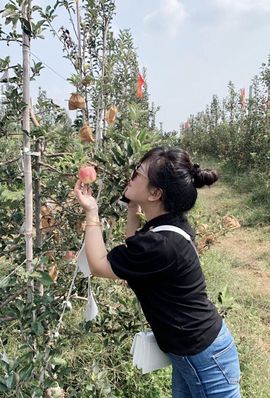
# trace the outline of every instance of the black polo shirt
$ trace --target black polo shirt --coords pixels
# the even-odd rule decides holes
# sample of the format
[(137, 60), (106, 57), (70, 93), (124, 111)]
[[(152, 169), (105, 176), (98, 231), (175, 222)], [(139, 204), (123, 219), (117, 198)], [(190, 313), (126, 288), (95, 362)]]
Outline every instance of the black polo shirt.
[(185, 216), (177, 216), (167, 213), (151, 220), (145, 224), (143, 228), (133, 236), (126, 239), (126, 244), (117, 246), (108, 253), (108, 259), (114, 272), (118, 277), (127, 281), (139, 300), (146, 318), (152, 329), (161, 350), (179, 355), (193, 355), (202, 351), (212, 343), (221, 329), (222, 320), (215, 307), (207, 298), (205, 281), (198, 258), (190, 242), (176, 232), (168, 231), (152, 232), (151, 228), (162, 225), (173, 225), (181, 228), (194, 239), (194, 233)]

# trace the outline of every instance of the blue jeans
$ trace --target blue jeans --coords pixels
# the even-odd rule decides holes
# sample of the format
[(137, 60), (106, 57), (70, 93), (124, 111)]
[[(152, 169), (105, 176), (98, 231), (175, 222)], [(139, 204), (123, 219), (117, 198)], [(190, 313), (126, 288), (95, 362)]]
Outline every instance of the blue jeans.
[(240, 398), (240, 388), (239, 384), (240, 376), (240, 369), (237, 351), (233, 338), (224, 321), (222, 327), (217, 337), (212, 344), (203, 351), (198, 354), (189, 356), (180, 356), (170, 353), (167, 354), (172, 362), (172, 398)]

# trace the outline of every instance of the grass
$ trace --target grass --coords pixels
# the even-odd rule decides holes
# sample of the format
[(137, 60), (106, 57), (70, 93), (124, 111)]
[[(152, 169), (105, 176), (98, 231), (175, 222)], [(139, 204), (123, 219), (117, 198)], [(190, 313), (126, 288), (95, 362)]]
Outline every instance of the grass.
[(252, 288), (252, 280), (246, 286), (244, 281), (234, 273), (234, 267), (232, 259), (223, 255), (216, 250), (213, 249), (206, 252), (202, 259), (203, 267), (206, 277), (209, 294), (213, 301), (217, 302), (218, 293), (223, 290), (225, 285), (229, 287), (229, 293), (233, 299), (232, 309), (228, 310), (226, 320), (234, 336), (238, 348), (242, 373), (241, 386), (243, 398), (266, 398), (270, 397), (269, 385), (270, 375), (270, 345), (269, 326), (263, 317), (266, 312), (270, 310), (266, 297), (259, 297)]
[(254, 169), (249, 169), (247, 167), (245, 172), (241, 170), (229, 162), (230, 161), (222, 162), (218, 159), (207, 157), (203, 157), (200, 161), (202, 167), (205, 167), (215, 169), (219, 172), (219, 180), (224, 185), (226, 185), (231, 194), (227, 197), (230, 210), (232, 211), (233, 207), (230, 207), (234, 200), (238, 201), (242, 201), (242, 206), (238, 206), (236, 207), (238, 214), (245, 216), (246, 225), (252, 226), (259, 225), (266, 225), (270, 223), (270, 214), (269, 210), (270, 206), (270, 178), (267, 164), (264, 172)]
[(228, 166), (224, 166), (220, 168), (223, 170), (224, 182), (234, 189), (238, 195), (244, 198), (244, 203), (248, 210), (246, 220), (248, 224), (252, 226), (260, 224), (260, 225), (269, 224), (270, 220), (270, 214), (269, 210), (270, 206), (270, 181), (269, 172), (267, 171), (263, 173), (256, 170), (251, 170), (245, 173), (240, 173), (235, 169), (231, 168)]

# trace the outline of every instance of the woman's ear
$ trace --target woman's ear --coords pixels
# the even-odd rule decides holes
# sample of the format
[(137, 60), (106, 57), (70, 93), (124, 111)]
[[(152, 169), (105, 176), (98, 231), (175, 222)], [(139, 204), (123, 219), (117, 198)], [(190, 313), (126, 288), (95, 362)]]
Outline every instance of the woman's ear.
[(162, 189), (158, 188), (154, 188), (156, 187), (150, 189), (150, 194), (148, 198), (148, 200), (153, 202), (154, 201), (161, 200), (162, 195), (163, 193)]

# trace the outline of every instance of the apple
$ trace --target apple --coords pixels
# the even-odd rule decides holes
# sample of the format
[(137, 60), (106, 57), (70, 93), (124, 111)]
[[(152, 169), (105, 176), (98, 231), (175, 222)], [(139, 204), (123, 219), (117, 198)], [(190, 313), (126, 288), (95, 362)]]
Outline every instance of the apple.
[(88, 184), (96, 180), (96, 172), (94, 167), (92, 166), (83, 166), (85, 167), (81, 167), (79, 171), (79, 178), (82, 183), (87, 184)]
[(73, 260), (76, 256), (76, 254), (72, 251), (67, 251), (65, 254), (64, 259), (67, 260)]

